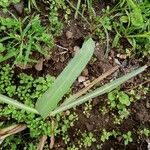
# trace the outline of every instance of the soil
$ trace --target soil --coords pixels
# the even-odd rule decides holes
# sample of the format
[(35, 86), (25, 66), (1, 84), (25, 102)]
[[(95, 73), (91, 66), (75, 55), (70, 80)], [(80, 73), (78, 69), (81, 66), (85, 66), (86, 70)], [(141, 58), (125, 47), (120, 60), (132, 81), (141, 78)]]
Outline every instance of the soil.
[[(120, 131), (124, 133), (128, 131), (133, 131), (133, 142), (129, 144), (129, 145), (125, 147), (122, 141), (122, 139), (118, 139), (112, 138), (107, 142), (104, 143), (102, 147), (103, 150), (119, 150), (123, 149), (134, 150), (147, 150), (147, 144), (145, 140), (140, 139), (137, 133), (137, 129), (143, 126), (146, 127), (150, 127), (150, 108), (147, 108), (147, 105), (150, 104), (150, 94), (144, 97), (130, 106), (130, 115), (121, 125), (117, 125), (113, 124), (113, 113), (111, 112), (103, 116), (98, 109), (105, 105), (107, 97), (106, 95), (101, 96), (93, 100), (92, 105), (94, 106), (90, 112), (90, 116), (88, 119), (83, 113), (83, 106), (78, 107), (76, 111), (79, 119), (76, 123), (74, 127), (70, 129), (69, 133), (70, 137), (72, 137), (71, 141), (77, 141), (79, 137), (75, 137), (71, 135), (76, 135), (76, 129), (82, 131), (87, 130), (93, 132), (97, 137), (95, 138), (99, 139), (100, 131), (104, 128), (109, 131), (113, 130)], [(85, 37), (92, 34), (86, 25), (84, 21), (79, 19), (77, 20), (72, 19), (69, 23), (65, 25), (62, 36), (58, 37), (55, 41), (56, 46), (53, 50), (52, 57), (48, 61), (45, 57), (41, 71), (36, 70), (35, 66), (25, 69), (21, 69), (18, 67), (14, 68), (16, 74), (23, 72), (37, 76), (43, 76), (47, 74), (58, 76), (67, 64), (72, 57), (73, 57), (75, 53), (74, 48), (76, 46), (81, 47), (83, 43)], [(129, 58), (125, 59), (121, 59), (117, 57), (117, 53), (115, 49), (111, 49), (110, 53), (108, 58), (105, 57), (104, 52), (105, 46), (100, 44), (99, 41), (96, 41), (96, 46), (94, 54), (95, 61), (89, 63), (86, 69), (87, 73), (86, 74), (86, 80), (92, 80), (111, 68), (116, 65), (116, 58), (123, 66), (115, 73), (102, 82), (104, 83), (107, 82), (111, 79), (113, 79), (125, 73), (126, 73), (143, 64), (149, 63), (149, 60), (138, 58), (129, 59)], [(144, 81), (144, 76), (146, 76), (150, 73), (147, 71), (141, 75), (133, 79), (132, 79), (122, 86), (122, 90), (127, 90), (136, 86)], [(65, 145), (61, 139), (56, 137), (56, 140), (54, 146), (54, 150), (65, 150)], [(74, 92), (78, 91), (85, 86), (83, 83), (79, 83), (77, 79), (73, 87)], [(88, 150), (97, 150), (94, 143), (91, 148), (88, 148)], [(68, 31), (72, 34), (69, 38), (65, 35)], [(145, 86), (150, 87), (150, 83), (146, 83)], [(96, 8), (98, 9), (98, 5)], [(123, 44), (126, 45), (126, 43)], [(97, 143), (98, 144), (102, 143)]]

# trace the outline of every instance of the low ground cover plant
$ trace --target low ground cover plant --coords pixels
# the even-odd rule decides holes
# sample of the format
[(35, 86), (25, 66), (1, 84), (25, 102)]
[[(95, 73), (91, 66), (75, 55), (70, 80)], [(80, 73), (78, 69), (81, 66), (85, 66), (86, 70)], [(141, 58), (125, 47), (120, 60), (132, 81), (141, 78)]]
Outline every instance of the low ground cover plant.
[(45, 56), (46, 57), (50, 57), (51, 52), (50, 49), (54, 46), (54, 42), (53, 37), (50, 32), (42, 26), (38, 15), (36, 16), (32, 16), (31, 18), (27, 17), (25, 19), (21, 20), (13, 16), (13, 18), (6, 18), (0, 17), (0, 26), (1, 24), (0, 33), (3, 35), (0, 41), (0, 51), (1, 53), (0, 62), (2, 62), (12, 57), (16, 59), (15, 60), (14, 64), (20, 64), (25, 66), (27, 63), (32, 62), (36, 62), (36, 61), (32, 56), (33, 52), (37, 52)]

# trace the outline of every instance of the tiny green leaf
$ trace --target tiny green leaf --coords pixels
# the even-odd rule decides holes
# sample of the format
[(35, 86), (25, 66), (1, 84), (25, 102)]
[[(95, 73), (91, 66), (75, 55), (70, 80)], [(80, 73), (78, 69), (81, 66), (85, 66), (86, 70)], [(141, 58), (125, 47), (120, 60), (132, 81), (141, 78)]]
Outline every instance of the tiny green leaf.
[(108, 94), (108, 98), (110, 101), (114, 101), (116, 98), (116, 96), (114, 92), (111, 92)]
[(130, 100), (129, 96), (125, 93), (124, 92), (120, 92), (119, 95), (119, 99), (120, 103), (125, 105), (128, 106), (130, 105)]

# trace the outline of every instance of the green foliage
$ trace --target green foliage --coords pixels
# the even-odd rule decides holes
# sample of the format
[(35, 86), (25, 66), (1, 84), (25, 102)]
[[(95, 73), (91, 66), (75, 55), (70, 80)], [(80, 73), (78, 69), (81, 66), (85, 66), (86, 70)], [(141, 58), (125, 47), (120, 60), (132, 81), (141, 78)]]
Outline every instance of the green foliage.
[[(49, 87), (50, 87), (54, 80), (54, 77), (48, 75), (45, 77), (40, 77), (36, 79), (35, 79), (31, 76), (24, 74), (23, 73), (18, 76), (18, 83), (14, 84), (13, 77), (13, 72), (11, 71), (12, 69), (9, 65), (5, 65), (7, 66), (2, 67), (0, 74), (1, 83), (0, 84), (1, 94), (5, 94), (10, 96), (11, 97), (18, 97), (19, 100), (28, 105), (34, 107), (36, 101), (38, 97), (40, 97), (45, 91)], [(1, 118), (3, 116), (12, 119), (16, 120), (16, 122), (21, 123), (21, 122), (26, 123), (28, 128), (30, 129), (30, 133), (31, 137), (37, 137), (44, 134), (46, 135), (50, 135), (52, 131), (51, 132), (51, 127), (50, 122), (46, 121), (42, 121), (44, 120), (40, 117), (35, 115), (36, 114), (26, 112), (22, 110), (17, 110), (15, 107), (11, 106), (6, 106), (4, 105), (0, 113)]]
[(49, 19), (52, 33), (57, 36), (61, 34), (62, 33), (63, 25), (60, 20), (59, 17), (59, 12), (57, 12), (61, 9), (66, 9), (65, 1), (63, 0), (54, 0), (56, 1), (50, 0), (49, 2), (50, 8)]
[(111, 135), (112, 137), (112, 133), (107, 131), (104, 129), (103, 130), (101, 136), (101, 138), (100, 138), (102, 142), (104, 142), (110, 138)]
[[(68, 136), (68, 130), (69, 128), (74, 126), (75, 121), (78, 121), (78, 116), (74, 113), (70, 113), (72, 112), (68, 111), (64, 114), (57, 114), (55, 118), (53, 118), (54, 120), (54, 126), (51, 120), (45, 120), (45, 121), (40, 117), (32, 113), (27, 112), (23, 110), (18, 110), (14, 107), (10, 105), (5, 105), (1, 104), (1, 108), (0, 117), (4, 117), (8, 119), (9, 120), (13, 121), (13, 123), (24, 123), (28, 126), (30, 136), (29, 139), (34, 138), (38, 138), (43, 135), (47, 135), (49, 136), (52, 134), (61, 136), (65, 143), (67, 144), (70, 140)], [(4, 90), (0, 92), (6, 95), (7, 95), (11, 92), (4, 87), (10, 86), (14, 86), (16, 87), (14, 91), (12, 92), (10, 97), (17, 97), (17, 99), (23, 103), (27, 104), (29, 106), (34, 107), (35, 104), (37, 99), (49, 88), (55, 79), (55, 78), (49, 75), (42, 77), (34, 78), (30, 75), (29, 75), (22, 73), (18, 75), (15, 79), (17, 82), (14, 83), (14, 74), (11, 70), (13, 69), (8, 65), (7, 65), (1, 68), (0, 77), (1, 81), (0, 85), (0, 89), (4, 89)], [(21, 141), (25, 140), (20, 138), (18, 144), (17, 143), (18, 137), (14, 138), (10, 137), (11, 138), (7, 138), (8, 142), (4, 142), (5, 144), (1, 147), (6, 148), (13, 142), (16, 144), (12, 144), (11, 149), (17, 149), (17, 144), (18, 145), (21, 145)], [(30, 144), (30, 142), (29, 141), (28, 149), (36, 149), (37, 145)], [(5, 126), (1, 121), (1, 126)], [(15, 140), (16, 142), (15, 142), (11, 140)]]
[(150, 129), (146, 128), (144, 128), (140, 130), (140, 134), (148, 138), (149, 136), (150, 138)]
[(15, 4), (20, 2), (20, 0), (10, 0), (12, 1), (8, 0), (1, 0), (0, 3), (0, 7), (6, 8), (6, 7), (10, 6), (10, 4), (14, 3)]
[(90, 100), (89, 102), (85, 103), (83, 114), (85, 114), (88, 119), (90, 116), (90, 112), (92, 109), (92, 105)]
[(105, 30), (110, 31), (112, 30), (112, 25), (111, 21), (112, 23), (112, 18), (110, 8), (108, 5), (106, 9), (102, 9), (102, 14), (101, 16), (97, 16), (95, 17), (94, 26), (96, 35), (101, 39), (107, 38), (105, 36), (104, 34), (103, 36), (103, 32), (105, 32)]
[[(107, 45), (107, 50), (109, 45), (109, 41), (112, 42), (112, 49), (113, 47), (117, 48), (123, 52), (128, 54), (128, 56), (135, 55), (140, 55), (145, 56), (150, 55), (150, 45), (149, 47), (150, 39), (150, 23), (149, 19), (150, 15), (150, 2), (147, 0), (136, 1), (134, 0), (126, 0), (118, 2), (114, 8), (109, 8), (111, 7), (107, 6), (106, 9), (102, 9), (101, 14), (93, 17), (92, 25), (92, 29), (97, 36), (101, 39), (105, 39), (106, 37)], [(108, 34), (108, 32), (113, 34), (114, 35), (113, 40), (110, 40), (110, 38), (111, 34)], [(126, 42), (121, 42), (124, 41)]]
[(0, 75), (0, 93), (3, 94), (8, 93), (6, 94), (10, 97), (12, 97), (16, 89), (16, 85), (15, 87), (13, 80), (12, 82), (13, 74), (14, 73), (11, 67), (7, 64), (6, 66), (5, 64), (5, 66), (1, 68)]
[(74, 145), (71, 146), (66, 148), (68, 149), (66, 150), (79, 150), (79, 148)]
[(41, 24), (40, 18), (39, 15), (30, 18), (28, 17), (22, 20), (18, 19), (14, 16), (12, 14), (13, 18), (6, 18), (0, 17), (0, 32), (2, 35), (0, 42), (0, 49), (1, 51), (0, 62), (4, 61), (12, 57), (16, 58), (15, 59), (15, 63), (18, 64), (25, 65), (29, 62), (36, 62), (35, 58), (31, 57), (33, 52), (37, 52), (47, 57), (50, 57), (50, 53), (49, 49), (51, 49), (54, 45), (53, 37), (50, 31), (49, 31), (44, 27)]
[[(150, 10), (150, 2), (148, 1), (139, 1), (139, 2), (132, 0), (127, 0), (117, 6), (118, 8), (118, 12), (114, 11), (114, 16), (115, 16), (113, 21), (113, 28), (115, 29), (116, 33), (112, 46), (115, 47), (119, 46), (119, 40), (122, 38), (126, 38), (128, 42), (131, 46), (126, 47), (126, 53), (127, 51), (128, 55), (135, 54), (141, 54), (145, 56), (150, 54), (150, 49), (149, 45), (150, 39), (150, 28), (149, 24)], [(116, 17), (115, 14), (119, 14), (120, 15), (116, 15)]]
[(56, 129), (54, 133), (56, 134), (60, 134), (64, 136), (65, 136), (69, 128), (74, 126), (75, 121), (79, 120), (78, 119), (78, 117), (76, 113), (71, 113), (70, 111), (66, 111), (65, 115), (61, 114), (63, 115), (59, 114), (57, 114), (55, 118), (56, 118), (56, 122), (58, 123), (58, 122), (60, 123), (56, 125), (60, 126), (57, 128)]
[(119, 118), (116, 118), (116, 122), (118, 122), (118, 123), (124, 119), (128, 117), (129, 113), (128, 109), (127, 108), (129, 105), (130, 107), (131, 101), (133, 99), (129, 98), (129, 97), (125, 92), (118, 90), (120, 89), (116, 89), (108, 93), (108, 103), (111, 109), (116, 109), (118, 110)]
[(127, 131), (129, 132), (123, 134), (120, 132), (114, 130), (110, 131), (106, 131), (106, 129), (103, 129), (102, 134), (101, 132), (101, 137), (100, 138), (102, 142), (106, 142), (104, 141), (109, 140), (110, 137), (112, 137), (116, 138), (118, 136), (122, 137), (125, 145), (127, 145), (131, 142), (133, 141), (132, 136), (132, 135), (131, 131)]
[(95, 141), (96, 143), (96, 139), (93, 134), (94, 133), (88, 132), (90, 133), (84, 132), (82, 135), (82, 140), (81, 141), (83, 142), (83, 146), (86, 147), (84, 148), (91, 147), (91, 146)]
[[(15, 136), (11, 136), (5, 139), (6, 140), (2, 143), (4, 144), (1, 144), (1, 148), (5, 150), (5, 149), (8, 150), (6, 149), (16, 150), (19, 144), (20, 146), (21, 142), (21, 136), (19, 135)], [(15, 143), (15, 144), (14, 145), (14, 143)]]
[(101, 134), (100, 139), (103, 143), (104, 142), (108, 140), (109, 140), (109, 138), (113, 136), (114, 137), (116, 138), (116, 136), (120, 135), (120, 132), (116, 132), (115, 130), (111, 131), (106, 131), (106, 129), (103, 129)]
[(124, 140), (124, 144), (127, 145), (131, 142), (133, 141), (132, 136), (132, 135), (131, 131), (126, 132), (128, 133), (122, 135), (122, 136)]
[[(29, 139), (27, 135), (23, 134), (24, 135), (18, 134), (16, 135), (12, 135), (6, 138), (1, 145), (1, 149), (5, 150), (9, 149), (14, 150), (21, 148), (19, 147), (26, 148), (28, 150), (35, 150), (37, 149), (38, 141), (39, 143), (38, 139), (35, 138)], [(25, 138), (26, 136), (26, 140)]]
[(80, 96), (80, 97), (76, 99), (77, 98), (73, 95), (69, 97), (71, 98), (66, 99), (64, 103), (62, 103), (59, 107), (54, 110), (55, 111), (50, 112), (50, 115), (56, 115), (56, 114), (69, 109), (77, 106), (98, 96), (109, 92), (116, 88), (126, 81), (140, 73), (144, 71), (147, 67), (148, 66), (145, 66), (141, 67), (121, 77), (113, 81), (98, 88), (88, 93), (83, 96)]

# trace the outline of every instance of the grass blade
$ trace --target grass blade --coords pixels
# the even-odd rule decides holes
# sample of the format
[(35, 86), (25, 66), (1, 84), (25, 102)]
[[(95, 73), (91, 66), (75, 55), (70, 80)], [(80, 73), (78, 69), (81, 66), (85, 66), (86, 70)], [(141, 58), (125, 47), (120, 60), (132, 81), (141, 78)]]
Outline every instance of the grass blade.
[(1, 101), (8, 104), (20, 109), (26, 110), (26, 111), (38, 114), (37, 110), (28, 106), (21, 103), (16, 100), (10, 98), (1, 94), (0, 95), (0, 101)]
[(91, 99), (106, 93), (109, 92), (117, 87), (126, 81), (140, 73), (144, 71), (147, 67), (148, 66), (145, 66), (141, 67), (136, 70), (132, 71), (132, 72), (125, 75), (124, 76), (117, 79), (99, 88), (98, 88), (95, 90), (75, 100), (74, 99), (65, 105), (59, 107), (50, 113), (50, 115), (56, 115), (56, 114), (69, 109), (77, 106), (78, 105), (79, 105)]
[(115, 66), (117, 67), (114, 67), (109, 70), (94, 80), (86, 87), (82, 89), (78, 92), (75, 94), (71, 96), (66, 100), (62, 103), (64, 104), (60, 104), (62, 105), (60, 106), (65, 105), (68, 103), (70, 103), (70, 101), (76, 100), (78, 98), (86, 93), (87, 93), (88, 90), (92, 88), (92, 87), (98, 83), (111, 74), (117, 70), (118, 70), (119, 66)]
[(43, 118), (46, 118), (49, 114), (51, 111), (55, 109), (65, 93), (67, 93), (69, 89), (73, 83), (80, 74), (87, 64), (92, 56), (94, 51), (95, 46), (95, 42), (90, 38), (85, 42), (84, 43), (81, 49), (70, 62), (60, 75), (58, 77), (52, 85), (39, 99), (36, 104), (36, 108)]

